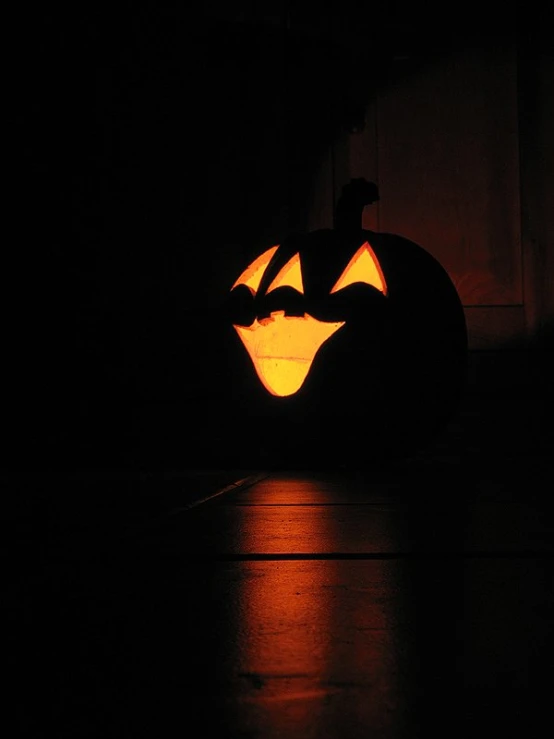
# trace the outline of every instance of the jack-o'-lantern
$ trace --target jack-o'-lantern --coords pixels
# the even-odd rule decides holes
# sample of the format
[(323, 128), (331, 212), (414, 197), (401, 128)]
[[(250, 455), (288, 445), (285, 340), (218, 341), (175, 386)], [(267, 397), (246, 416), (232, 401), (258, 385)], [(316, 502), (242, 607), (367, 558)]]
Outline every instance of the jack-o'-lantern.
[(467, 337), (463, 308), (450, 277), (434, 257), (418, 245), (400, 235), (371, 232), (360, 227), (363, 207), (378, 198), (374, 184), (355, 180), (344, 191), (337, 208), (335, 228), (292, 235), (253, 258), (232, 285), (225, 308), (234, 340), (229, 343), (229, 391), (236, 406), (237, 446), (255, 452), (262, 449), (267, 463), (285, 467), (363, 464), (390, 454), (395, 456), (415, 450), (444, 426), (456, 409), (465, 380)]

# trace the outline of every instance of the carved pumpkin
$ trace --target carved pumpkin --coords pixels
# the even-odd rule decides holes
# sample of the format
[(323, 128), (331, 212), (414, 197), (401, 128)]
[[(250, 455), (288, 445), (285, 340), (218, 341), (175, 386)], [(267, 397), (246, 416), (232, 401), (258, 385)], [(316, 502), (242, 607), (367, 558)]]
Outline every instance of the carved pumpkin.
[(402, 455), (418, 449), (444, 426), (456, 409), (465, 379), (467, 340), (464, 310), (451, 280), (438, 261), (418, 245), (399, 235), (371, 232), (360, 227), (362, 208), (377, 198), (371, 183), (355, 181), (343, 193), (334, 228), (293, 235), (264, 251), (247, 266), (232, 285), (226, 307), (234, 341), (229, 343), (230, 394), (236, 403), (237, 445), (245, 450), (262, 449), (267, 462), (284, 467), (338, 464), (357, 465), (389, 455)]

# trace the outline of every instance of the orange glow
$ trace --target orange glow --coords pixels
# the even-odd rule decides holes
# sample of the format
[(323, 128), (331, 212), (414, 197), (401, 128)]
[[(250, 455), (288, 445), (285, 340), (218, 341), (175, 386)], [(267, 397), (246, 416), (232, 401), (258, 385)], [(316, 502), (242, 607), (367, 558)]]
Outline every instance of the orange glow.
[[(343, 500), (344, 483), (321, 480), (284, 475), (274, 476), (238, 493), (241, 523), (233, 549), (242, 553), (301, 553), (297, 560), (242, 561), (234, 564), (237, 601), (231, 612), (234, 676), (241, 675), (237, 713), (240, 727), (246, 734), (276, 737), (317, 737), (330, 735), (328, 727), (339, 728), (338, 736), (362, 736), (355, 728), (372, 726), (376, 736), (400, 736), (403, 716), (402, 691), (398, 678), (406, 664), (406, 657), (398, 649), (398, 622), (404, 618), (398, 563), (376, 559), (358, 561), (331, 557), (325, 561), (310, 560), (310, 553), (337, 552), (352, 551), (381, 551), (397, 545), (388, 527), (397, 525), (395, 515), (380, 510), (376, 516), (368, 511), (366, 490), (362, 491), (363, 504), (354, 517), (338, 517), (334, 503)], [(356, 491), (350, 490), (350, 505), (360, 499)]]
[(304, 290), (300, 265), (300, 259), (299, 254), (297, 254), (289, 260), (274, 279), (267, 290), (267, 294), (278, 287), (287, 286), (292, 287), (302, 294), (304, 293)]
[(260, 283), (266, 268), (274, 254), (278, 248), (278, 244), (267, 250), (260, 256), (254, 260), (240, 276), (230, 289), (233, 289), (239, 285), (243, 284), (247, 286), (253, 294), (257, 293)]
[(276, 311), (269, 318), (254, 322), (250, 327), (234, 326), (252, 361), (258, 376), (266, 389), (272, 394), (278, 396), (292, 395), (300, 389), (309, 371), (316, 353), (325, 341), (344, 325), (344, 322), (321, 322), (306, 313), (302, 316), (285, 316), (284, 311)]
[(387, 288), (385, 279), (377, 258), (370, 246), (366, 241), (353, 256), (344, 271), (335, 284), (330, 293), (334, 293), (354, 283), (359, 282), (365, 283), (377, 288), (381, 292), (385, 295), (387, 294)]
[[(315, 357), (321, 346), (344, 325), (345, 321), (323, 322), (306, 313), (302, 316), (287, 316), (284, 311), (275, 311), (267, 318), (256, 320), (249, 326), (233, 325), (251, 359), (257, 374), (266, 390), (273, 395), (283, 397), (296, 393), (302, 386), (309, 372)], [(365, 242), (356, 252), (330, 292), (334, 293), (354, 283), (361, 282), (375, 287), (386, 295), (387, 289), (385, 279), (377, 258), (369, 244)], [(265, 271), (279, 245), (269, 249), (251, 263), (231, 288), (245, 284), (255, 296), (258, 290)], [(288, 286), (304, 294), (300, 255), (296, 253), (282, 268), (269, 286), (268, 293), (279, 287)]]

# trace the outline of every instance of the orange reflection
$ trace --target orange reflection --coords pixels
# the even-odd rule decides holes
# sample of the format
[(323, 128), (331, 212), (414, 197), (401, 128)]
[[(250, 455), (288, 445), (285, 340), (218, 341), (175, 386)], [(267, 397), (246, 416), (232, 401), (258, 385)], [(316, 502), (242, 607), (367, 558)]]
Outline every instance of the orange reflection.
[(241, 576), (235, 627), (240, 636), (234, 661), (240, 686), (239, 715), (251, 731), (265, 737), (325, 737), (332, 725), (331, 735), (351, 736), (354, 725), (371, 727), (375, 731), (390, 731), (399, 720), (397, 679), (398, 670), (394, 622), (399, 590), (393, 586), (397, 563), (373, 559), (364, 560), (343, 558), (317, 559), (317, 555), (326, 552), (341, 552), (341, 507), (325, 505), (330, 499), (329, 493), (310, 480), (284, 478), (279, 481), (278, 505), (251, 503), (240, 551), (248, 552), (255, 541), (258, 555), (262, 541), (268, 542), (267, 552), (274, 552), (280, 540), (283, 553), (293, 550), (305, 552), (294, 560), (273, 558), (265, 561), (244, 561), (240, 563)]

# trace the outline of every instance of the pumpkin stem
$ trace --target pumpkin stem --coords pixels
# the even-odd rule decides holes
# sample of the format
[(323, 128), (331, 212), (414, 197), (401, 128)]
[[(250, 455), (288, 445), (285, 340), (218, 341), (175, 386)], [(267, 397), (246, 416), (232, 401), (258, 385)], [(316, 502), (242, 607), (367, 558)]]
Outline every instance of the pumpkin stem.
[(355, 178), (343, 187), (342, 191), (336, 206), (335, 213), (334, 226), (336, 230), (344, 230), (348, 231), (359, 230), (362, 228), (362, 215), (364, 207), (379, 200), (378, 188), (376, 184), (368, 181), (363, 178)]

